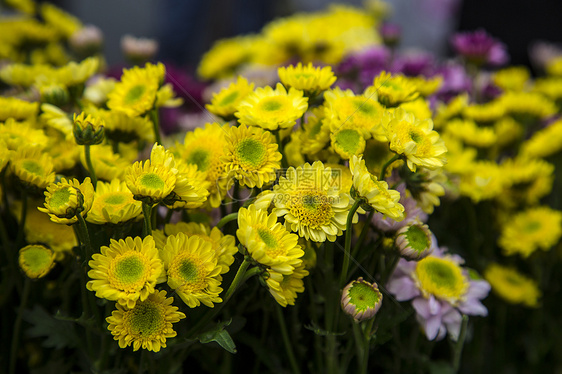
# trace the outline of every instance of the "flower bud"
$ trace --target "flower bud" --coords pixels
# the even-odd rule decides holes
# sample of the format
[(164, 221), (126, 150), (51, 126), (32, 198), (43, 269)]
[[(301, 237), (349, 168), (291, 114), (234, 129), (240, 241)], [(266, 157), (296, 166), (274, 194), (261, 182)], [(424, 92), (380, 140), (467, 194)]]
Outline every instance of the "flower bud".
[(53, 268), (55, 256), (52, 250), (41, 245), (29, 245), (19, 250), (19, 263), (20, 267), (28, 277), (34, 279), (44, 277)]
[(89, 115), (85, 117), (85, 113), (82, 113), (76, 117), (76, 113), (74, 116), (74, 125), (73, 130), (74, 134), (77, 144), (82, 145), (93, 145), (100, 144), (104, 140), (104, 136), (105, 132), (104, 129), (105, 123), (102, 119), (98, 118), (94, 118), (93, 116)]
[(69, 100), (69, 95), (68, 90), (64, 86), (56, 84), (52, 84), (48, 85), (42, 86), (40, 88), (41, 101), (45, 103), (51, 104), (58, 107), (61, 107), (67, 104)]
[(103, 34), (101, 30), (97, 27), (92, 25), (86, 25), (71, 35), (69, 42), (70, 46), (74, 52), (83, 58), (94, 55), (100, 51), (103, 43)]
[(341, 303), (343, 311), (351, 316), (356, 322), (361, 322), (373, 318), (380, 308), (382, 304), (382, 295), (376, 283), (371, 284), (371, 283), (364, 281), (362, 277), (361, 277), (356, 280), (351, 282), (343, 289)]
[(121, 40), (121, 48), (126, 57), (131, 61), (141, 64), (140, 63), (148, 61), (153, 58), (156, 54), (158, 50), (159, 46), (157, 41), (153, 39), (143, 38), (136, 38), (130, 35), (125, 35)]
[(428, 226), (419, 222), (415, 222), (412, 224), (404, 227), (398, 231), (395, 241), (395, 244), (399, 251), (401, 256), (410, 261), (418, 261), (428, 256), (432, 251), (432, 236)]

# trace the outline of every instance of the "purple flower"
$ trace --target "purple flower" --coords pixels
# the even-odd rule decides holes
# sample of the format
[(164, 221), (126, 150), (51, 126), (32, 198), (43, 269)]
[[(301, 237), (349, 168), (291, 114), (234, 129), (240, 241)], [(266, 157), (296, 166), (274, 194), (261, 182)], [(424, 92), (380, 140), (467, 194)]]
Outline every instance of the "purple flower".
[(435, 71), (435, 66), (434, 57), (429, 53), (421, 51), (413, 51), (397, 57), (392, 64), (391, 71), (397, 73), (401, 73), (407, 76), (415, 76), (422, 75), (429, 76)]
[(400, 41), (402, 33), (401, 27), (397, 24), (386, 22), (381, 25), (381, 26), (379, 31), (383, 40), (383, 41), (386, 46), (393, 47), (397, 45)]
[[(487, 309), (480, 301), (488, 295), (491, 287), (486, 280), (475, 280), (470, 277), (467, 269), (459, 267), (464, 261), (460, 256), (446, 254), (444, 249), (435, 248), (431, 256), (418, 262), (400, 259), (386, 287), (389, 292), (399, 301), (412, 300), (412, 305), (416, 312), (416, 319), (423, 329), (428, 340), (442, 340), (448, 332), (452, 340), (457, 340), (460, 331), (462, 314), (487, 316)], [(460, 279), (454, 279), (456, 290), (462, 290), (462, 294), (457, 296), (452, 302), (450, 295), (440, 295), (431, 293), (431, 287), (427, 287), (428, 277), (422, 271), (418, 272), (418, 266), (427, 260), (434, 261), (432, 269), (438, 266), (446, 266), (453, 269), (461, 268)], [(440, 262), (434, 258), (445, 260)], [(435, 237), (432, 242), (436, 243)]]
[(451, 38), (451, 43), (456, 53), (475, 65), (480, 65), (487, 64), (495, 66), (505, 64), (508, 60), (508, 56), (504, 45), (489, 35), (483, 30), (475, 30), (477, 31), (470, 32), (458, 33)]
[(377, 47), (369, 48), (346, 57), (335, 69), (336, 75), (340, 78), (335, 84), (341, 84), (341, 80), (355, 81), (358, 85), (357, 91), (361, 91), (367, 86), (372, 85), (374, 77), (384, 70), (388, 70), (390, 62), (390, 52), (386, 47), (378, 46)]
[(443, 77), (443, 82), (437, 94), (437, 98), (445, 103), (459, 94), (465, 92), (470, 92), (472, 89), (472, 85), (470, 77), (466, 73), (465, 69), (461, 65), (453, 63), (448, 63), (435, 72)]

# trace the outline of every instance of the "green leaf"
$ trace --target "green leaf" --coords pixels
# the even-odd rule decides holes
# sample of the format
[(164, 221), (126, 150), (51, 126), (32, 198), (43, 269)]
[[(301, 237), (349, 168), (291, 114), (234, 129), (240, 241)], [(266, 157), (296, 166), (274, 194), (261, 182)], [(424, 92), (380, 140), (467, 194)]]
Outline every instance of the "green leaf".
[(232, 320), (229, 320), (224, 322), (219, 322), (213, 329), (203, 333), (199, 335), (198, 339), (201, 343), (206, 344), (214, 341), (220, 345), (224, 349), (233, 354), (237, 352), (235, 344), (228, 332), (224, 328), (230, 324)]
[(42, 342), (45, 347), (60, 349), (67, 347), (74, 348), (78, 346), (80, 341), (72, 323), (68, 321), (59, 320), (50, 315), (46, 310), (39, 306), (34, 306), (33, 309), (26, 309), (23, 313), (23, 319), (33, 326), (26, 331), (29, 337), (42, 337), (47, 338)]

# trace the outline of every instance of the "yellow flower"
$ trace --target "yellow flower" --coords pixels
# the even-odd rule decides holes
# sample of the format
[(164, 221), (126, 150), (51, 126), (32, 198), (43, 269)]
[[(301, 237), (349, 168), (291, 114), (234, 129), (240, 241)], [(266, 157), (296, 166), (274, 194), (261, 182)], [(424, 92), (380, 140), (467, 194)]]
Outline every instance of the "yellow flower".
[(393, 74), (383, 71), (374, 79), (372, 88), (377, 92), (379, 102), (387, 107), (396, 107), (402, 103), (414, 100), (419, 96), (416, 85), (408, 80), (409, 79), (400, 74)]
[(141, 348), (151, 351), (157, 352), (166, 347), (166, 339), (174, 337), (178, 334), (173, 329), (172, 324), (177, 322), (186, 317), (184, 313), (178, 311), (177, 307), (171, 305), (173, 301), (172, 297), (166, 298), (166, 291), (154, 291), (143, 301), (138, 301), (133, 307), (129, 307), (116, 304), (116, 308), (106, 320), (109, 324), (108, 328), (114, 337), (114, 340), (118, 340), (120, 349), (132, 345), (134, 352)]
[(108, 100), (108, 95), (115, 87), (117, 80), (113, 78), (109, 77), (107, 78), (103, 77), (99, 77), (92, 83), (87, 85), (84, 91), (83, 98), (85, 101), (99, 107), (103, 106)]
[(81, 22), (75, 17), (71, 15), (57, 7), (49, 3), (42, 3), (40, 9), (41, 15), (46, 24), (58, 31), (63, 37), (68, 38), (75, 32), (79, 30), (82, 26)]
[(548, 78), (540, 78), (535, 81), (533, 86), (532, 91), (537, 92), (556, 102), (557, 105), (560, 109), (562, 97), (562, 79), (559, 77), (550, 77)]
[(280, 162), (282, 155), (277, 151), (278, 147), (274, 140), (273, 136), (267, 131), (254, 127), (247, 128), (244, 124), (237, 127), (231, 127), (228, 131), (226, 138), (227, 142), (227, 148), (224, 155), (221, 159), (225, 166), (225, 172), (235, 177), (239, 182), (241, 186), (256, 187), (261, 188), (264, 184), (276, 179), (276, 170), (280, 168)]
[(435, 128), (440, 128), (444, 127), (446, 123), (450, 120), (454, 118), (459, 118), (463, 112), (464, 108), (468, 106), (468, 96), (466, 93), (457, 96), (449, 101), (446, 105), (440, 102), (437, 103), (436, 113), (434, 117)]
[(54, 68), (48, 65), (41, 64), (35, 65), (30, 65), (15, 63), (4, 66), (0, 70), (0, 79), (6, 83), (12, 85), (20, 85), (26, 87), (32, 86), (39, 76), (50, 76), (54, 74)]
[(171, 196), (163, 202), (172, 209), (176, 209), (180, 208), (187, 209), (193, 209), (201, 207), (206, 202), (209, 195), (210, 183), (206, 178), (207, 177), (206, 173), (199, 171), (196, 165), (185, 163), (183, 160), (179, 159), (175, 161), (175, 167), (177, 170), (175, 186)]
[(142, 214), (142, 207), (141, 202), (134, 200), (133, 195), (128, 188), (125, 182), (114, 179), (110, 183), (98, 182), (94, 195), (94, 199), (90, 210), (86, 219), (89, 222), (100, 225), (107, 224), (121, 224), (139, 218)]
[(49, 144), (45, 149), (52, 158), (53, 168), (58, 174), (63, 171), (72, 169), (76, 164), (79, 159), (81, 152), (80, 146), (76, 144), (75, 140), (71, 140), (61, 139), (61, 136), (55, 136), (53, 133), (49, 139)]
[(546, 70), (547, 74), (553, 76), (558, 76), (556, 77), (562, 76), (562, 56), (558, 56), (556, 57), (551, 59), (546, 65)]
[(77, 214), (81, 214), (84, 218), (91, 208), (94, 196), (94, 188), (88, 176), (82, 183), (75, 179), (69, 180), (62, 178), (60, 182), (50, 184), (45, 192), (45, 199), (44, 208), (38, 207), (39, 211), (49, 214), (51, 221), (61, 224), (72, 224), (78, 221)]
[(220, 275), (222, 267), (218, 265), (217, 257), (211, 243), (196, 236), (189, 237), (181, 232), (176, 235), (169, 236), (166, 244), (162, 250), (161, 255), (164, 262), (169, 285), (191, 309), (202, 303), (209, 307), (214, 307), (214, 303), (219, 303), (223, 301), (218, 295), (223, 291), (220, 286), (222, 279)]
[(13, 97), (0, 97), (0, 121), (5, 121), (9, 118), (12, 118), (16, 120), (23, 120), (33, 118), (37, 115), (39, 103), (35, 102), (30, 102), (26, 101)]
[(407, 102), (400, 104), (399, 107), (403, 109), (407, 112), (411, 113), (417, 118), (422, 120), (432, 118), (433, 114), (431, 109), (427, 100), (422, 97), (418, 97), (417, 99)]
[(273, 271), (269, 271), (269, 277), (265, 280), (270, 293), (279, 304), (284, 307), (288, 305), (294, 305), (298, 293), (304, 292), (304, 287), (303, 278), (309, 275), (309, 271), (305, 270), (304, 263), (299, 266), (291, 273), (286, 275)]
[(98, 57), (89, 57), (78, 63), (73, 61), (55, 70), (53, 77), (54, 83), (58, 83), (65, 86), (73, 86), (85, 83), (87, 80), (97, 72), (100, 65), (100, 61)]
[(277, 216), (273, 213), (268, 215), (267, 211), (259, 210), (252, 204), (248, 209), (244, 208), (240, 209), (238, 215), (238, 229), (236, 233), (240, 243), (246, 247), (252, 258), (261, 264), (270, 267), (272, 271), (287, 275), (291, 274), (302, 262), (301, 257), (305, 254), (298, 243), (298, 236), (294, 234), (290, 234), (282, 224), (277, 222)]
[(281, 67), (278, 69), (278, 73), (281, 83), (288, 88), (292, 87), (296, 89), (304, 92), (306, 97), (313, 97), (326, 90), (336, 81), (336, 77), (332, 71), (330, 66), (322, 67), (314, 67), (311, 62), (308, 65), (304, 66), (299, 62), (296, 67), (292, 65), (285, 67)]
[(161, 88), (157, 91), (156, 98), (155, 107), (158, 108), (164, 107), (165, 108), (174, 108), (178, 107), (182, 105), (184, 101), (181, 97), (176, 97), (176, 93), (174, 92), (173, 87), (171, 83), (167, 83), (159, 87)]
[(499, 102), (506, 108), (506, 113), (519, 122), (526, 124), (531, 124), (539, 120), (547, 118), (557, 113), (558, 109), (554, 103), (549, 99), (535, 92), (513, 92), (509, 91), (498, 98)]
[(367, 169), (364, 161), (361, 157), (353, 156), (350, 160), (350, 167), (353, 178), (353, 187), (351, 195), (355, 198), (364, 200), (362, 208), (368, 210), (374, 209), (379, 212), (397, 221), (401, 221), (404, 217), (404, 207), (399, 203), (400, 197), (400, 192), (388, 188), (388, 184), (384, 180), (379, 181), (376, 176), (372, 175)]
[(448, 302), (454, 306), (458, 305), (463, 299), (469, 287), (469, 283), (462, 271), (461, 267), (452, 258), (444, 257), (443, 258), (430, 255), (417, 262), (415, 270), (413, 274), (414, 281), (424, 297), (428, 298), (430, 295)]
[(330, 126), (324, 120), (324, 106), (310, 109), (306, 117), (306, 120), (301, 127), (303, 131), (302, 136), (300, 136), (302, 153), (309, 155), (312, 155), (322, 150), (330, 142)]
[(430, 170), (423, 168), (419, 168), (415, 174), (405, 179), (406, 179), (406, 186), (407, 190), (418, 203), (418, 204), (425, 213), (430, 214), (434, 212), (434, 207), (440, 205), (440, 201), (439, 197), (445, 195), (445, 190), (443, 186), (448, 182), (447, 177), (442, 169)]
[[(97, 177), (99, 179), (110, 181), (114, 179), (121, 179), (127, 169), (130, 165), (130, 162), (118, 153), (114, 153), (110, 145), (102, 144), (91, 148), (91, 161)], [(81, 162), (84, 167), (87, 165), (84, 152), (80, 152), (80, 158)]]
[(346, 193), (350, 193), (351, 189), (353, 185), (352, 174), (349, 168), (343, 165), (330, 163), (325, 163), (324, 166), (331, 169), (333, 180), (332, 178), (333, 183), (332, 186), (337, 188), (340, 191)]
[(125, 179), (127, 186), (137, 200), (145, 201), (149, 204), (153, 205), (165, 199), (175, 188), (177, 169), (171, 167), (167, 165), (157, 163), (153, 165), (151, 160), (147, 160), (142, 163), (137, 161), (125, 171)]
[(515, 215), (503, 225), (501, 234), (498, 243), (506, 255), (512, 255), (517, 253), (526, 258), (539, 249), (547, 251), (557, 243), (562, 235), (562, 212), (554, 210), (544, 206), (530, 208)]
[(252, 55), (252, 44), (256, 41), (257, 36), (241, 36), (233, 38), (223, 39), (216, 42), (202, 57), (197, 70), (198, 75), (207, 80), (225, 78), (233, 75), (237, 68), (246, 63), (250, 62)]
[(10, 164), (11, 169), (18, 179), (27, 186), (34, 186), (40, 189), (44, 189), (55, 180), (55, 174), (53, 170), (53, 163), (50, 156), (36, 148), (28, 147), (22, 147), (14, 153)]
[(498, 264), (490, 264), (486, 269), (483, 274), (485, 278), (490, 284), (493, 291), (503, 299), (513, 304), (522, 304), (531, 307), (538, 307), (538, 300), (541, 296), (541, 292), (538, 287), (537, 282), (518, 272), (516, 269), (502, 266)]
[(530, 78), (530, 73), (527, 67), (521, 66), (510, 66), (510, 67), (502, 69), (498, 71), (493, 74), (492, 79), (493, 83), (505, 91), (523, 91), (525, 88)]
[(300, 167), (295, 168), (291, 167), (286, 171), (286, 176), (281, 176), (278, 184), (274, 186), (274, 201), (275, 207), (273, 211), (278, 217), (283, 216), (285, 220), (285, 226), (293, 232), (297, 232), (302, 237), (316, 242), (335, 241), (337, 236), (342, 235), (345, 226), (350, 204), (350, 198), (348, 194), (340, 191), (334, 183), (331, 168), (325, 168), (322, 162), (318, 161), (311, 165), (307, 163)]
[(187, 163), (196, 165), (199, 171), (206, 174), (206, 178), (209, 183), (209, 202), (212, 207), (218, 207), (226, 193), (225, 165), (221, 160), (228, 145), (226, 139), (227, 129), (216, 123), (212, 124), (206, 124), (204, 128), (196, 128), (194, 131), (186, 133), (183, 145), (177, 145), (177, 152), (182, 160)]
[(559, 152), (562, 148), (562, 120), (557, 120), (549, 125), (549, 126), (535, 132), (529, 139), (523, 142), (520, 152), (523, 157), (544, 158)]
[(289, 128), (295, 125), (297, 119), (302, 117), (308, 107), (308, 99), (303, 96), (303, 92), (292, 88), (287, 91), (279, 82), (274, 90), (271, 86), (257, 88), (254, 92), (248, 95), (239, 105), (238, 110), (235, 115), (240, 123), (249, 126), (258, 126), (270, 130)]
[(124, 69), (120, 82), (116, 84), (114, 89), (108, 95), (108, 100), (107, 105), (110, 109), (123, 111), (130, 116), (135, 116), (142, 115), (154, 108), (156, 100), (157, 93), (165, 75), (165, 68), (163, 64), (159, 63), (155, 65), (148, 63), (142, 68), (136, 66), (130, 69)]
[(45, 126), (47, 128), (55, 129), (65, 136), (67, 140), (74, 140), (73, 129), (73, 123), (70, 117), (63, 111), (57, 107), (53, 105), (49, 104), (42, 104), (41, 107), (42, 114), (40, 116), (40, 120)]
[(492, 199), (498, 197), (503, 191), (506, 182), (501, 170), (495, 162), (484, 160), (480, 161), (470, 161), (466, 164), (462, 173), (459, 185), (460, 193), (471, 198), (472, 202), (478, 202), (482, 200)]
[(405, 77), (408, 82), (415, 86), (415, 90), (419, 93), (419, 95), (425, 98), (432, 95), (438, 91), (441, 86), (443, 82), (443, 78), (440, 76), (435, 76), (431, 78), (428, 78), (420, 75), (415, 77)]
[(129, 143), (135, 140), (140, 139), (150, 143), (154, 142), (154, 134), (152, 122), (146, 117), (140, 116), (132, 117), (125, 112), (116, 110), (104, 111), (98, 111), (98, 112), (105, 122), (105, 133), (108, 139), (119, 142)]
[(394, 116), (387, 115), (382, 119), (385, 124), (386, 136), (390, 143), (390, 149), (398, 154), (403, 155), (407, 158), (407, 165), (410, 170), (415, 171), (417, 166), (423, 166), (429, 169), (435, 169), (443, 166), (446, 161), (445, 157), (447, 150), (443, 141), (437, 132), (433, 130), (433, 124), (431, 119), (421, 120), (399, 108), (394, 112)]
[(32, 244), (22, 248), (19, 251), (19, 264), (21, 268), (29, 278), (35, 279), (44, 277), (54, 266), (55, 255), (54, 255), (53, 251), (41, 245)]
[(357, 155), (361, 155), (364, 151), (366, 143), (362, 133), (362, 129), (351, 123), (345, 123), (330, 133), (331, 144), (334, 151), (345, 160)]
[(518, 158), (505, 160), (500, 166), (501, 171), (504, 177), (506, 189), (500, 197), (500, 201), (507, 206), (513, 206), (514, 204), (523, 203), (529, 205), (536, 204), (540, 198), (548, 194), (552, 189), (554, 177), (554, 165), (540, 159), (525, 159), (519, 156)]
[(506, 109), (502, 102), (498, 100), (494, 100), (486, 103), (480, 104), (473, 104), (465, 106), (462, 112), (463, 116), (467, 119), (472, 120), (479, 124), (484, 125), (489, 125), (503, 117), (506, 113)]
[(211, 103), (206, 105), (205, 108), (211, 113), (221, 117), (226, 121), (229, 121), (235, 118), (234, 114), (238, 109), (239, 104), (254, 90), (254, 83), (249, 83), (247, 79), (241, 76), (239, 76), (236, 81), (232, 82), (228, 87), (222, 89), (217, 93), (213, 93)]
[(144, 301), (154, 292), (157, 281), (163, 271), (163, 265), (156, 248), (152, 236), (148, 236), (143, 239), (139, 237), (122, 239), (118, 241), (111, 239), (109, 247), (101, 246), (100, 253), (92, 254), (92, 259), (88, 263), (91, 269), (87, 274), (91, 279), (86, 285), (88, 290), (95, 292), (97, 297), (119, 302), (118, 303), (132, 309), (138, 301)]
[(448, 123), (445, 129), (445, 133), (462, 140), (465, 144), (481, 148), (489, 147), (495, 144), (497, 140), (497, 136), (493, 128), (487, 127), (480, 127), (474, 122), (470, 120), (453, 120)]
[(4, 141), (8, 148), (13, 151), (19, 150), (24, 147), (31, 148), (44, 149), (49, 140), (44, 131), (43, 130), (34, 128), (29, 122), (18, 122), (11, 118), (8, 118), (4, 124), (0, 125), (0, 139)]

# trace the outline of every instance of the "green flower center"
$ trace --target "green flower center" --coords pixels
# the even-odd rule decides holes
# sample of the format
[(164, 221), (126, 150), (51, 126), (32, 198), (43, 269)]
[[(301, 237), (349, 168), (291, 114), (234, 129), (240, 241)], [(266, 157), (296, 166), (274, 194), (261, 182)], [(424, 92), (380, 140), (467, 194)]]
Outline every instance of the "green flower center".
[(194, 263), (187, 259), (184, 259), (180, 264), (178, 268), (179, 273), (183, 279), (183, 280), (188, 281), (193, 281), (197, 280), (198, 276), (198, 271), (197, 267)]
[(266, 153), (266, 148), (264, 144), (252, 138), (247, 138), (249, 139), (244, 139), (239, 142), (236, 147), (236, 153), (243, 166), (255, 168), (262, 166), (265, 160)]
[(127, 197), (122, 194), (112, 194), (105, 198), (104, 201), (106, 204), (115, 205), (119, 205), (124, 203), (127, 199)]
[(541, 223), (537, 221), (530, 221), (525, 225), (524, 230), (525, 232), (530, 233), (537, 231), (542, 227)]
[(320, 131), (322, 127), (322, 123), (319, 119), (312, 127), (309, 134), (309, 138), (314, 139), (316, 136)]
[(348, 292), (350, 299), (350, 303), (354, 305), (357, 311), (364, 311), (370, 308), (374, 309), (376, 305), (380, 300), (380, 295), (374, 288), (367, 284), (362, 282), (355, 282), (349, 290)]
[(28, 275), (37, 275), (42, 273), (49, 269), (53, 261), (53, 258), (50, 250), (44, 247), (36, 246), (28, 247), (21, 252), (23, 257), (23, 261), (24, 267), (27, 267), (27, 272), (32, 273)]
[(221, 106), (225, 106), (230, 104), (239, 96), (239, 92), (237, 91), (233, 91), (221, 99), (219, 103), (217, 103)]
[(376, 111), (374, 106), (366, 101), (360, 100), (356, 100), (355, 99), (354, 104), (357, 110), (363, 114), (369, 115), (375, 113)]
[(55, 208), (58, 208), (67, 204), (70, 202), (70, 198), (72, 194), (71, 188), (69, 187), (64, 187), (54, 191), (49, 200), (49, 205)]
[(307, 73), (296, 73), (294, 76), (295, 79), (305, 78), (306, 79), (315, 77), (315, 74)]
[(272, 233), (271, 230), (265, 228), (261, 228), (259, 229), (258, 230), (258, 234), (259, 236), (266, 245), (271, 248), (275, 248), (279, 246), (276, 239)]
[(199, 171), (205, 171), (209, 168), (210, 162), (210, 155), (208, 151), (203, 149), (196, 149), (190, 153), (188, 158), (187, 159), (188, 163), (197, 165)]
[(450, 260), (436, 257), (428, 257), (418, 262), (416, 267), (415, 274), (420, 284), (420, 288), (428, 294), (432, 294), (437, 297), (447, 299), (453, 302), (458, 300), (464, 295), (468, 288), (468, 284), (463, 277), (461, 269), (458, 265)]
[(144, 265), (140, 258), (135, 255), (120, 259), (117, 263), (115, 267), (115, 276), (120, 283), (128, 284), (137, 282), (142, 279), (145, 270)]
[(409, 227), (409, 228), (406, 232), (406, 237), (408, 241), (409, 246), (417, 252), (422, 252), (430, 246), (430, 242), (428, 237), (425, 231), (421, 227), (414, 225)]
[(279, 102), (278, 100), (274, 98), (269, 98), (271, 99), (264, 100), (264, 101), (261, 105), (261, 109), (269, 112), (276, 111), (282, 108), (283, 107), (283, 103)]
[(335, 136), (336, 144), (347, 154), (355, 154), (358, 149), (360, 144), (360, 140), (362, 136), (358, 131), (351, 129), (345, 129), (338, 132)]
[(37, 175), (43, 175), (44, 172), (42, 167), (40, 164), (33, 160), (24, 160), (22, 163), (22, 168), (30, 173)]
[(133, 332), (141, 336), (149, 336), (159, 332), (163, 325), (163, 317), (158, 307), (148, 300), (147, 302), (139, 303), (130, 312), (130, 327)]
[(147, 173), (140, 178), (140, 183), (145, 187), (152, 189), (162, 189), (165, 187), (165, 183), (157, 174), (153, 173)]
[(124, 100), (125, 104), (129, 104), (127, 105), (133, 104), (140, 99), (146, 90), (146, 86), (144, 85), (137, 85), (135, 86), (134, 86), (129, 90), (125, 96)]
[(409, 133), (409, 135), (412, 141), (413, 141), (416, 143), (420, 143), (423, 138), (423, 136), (416, 131), (412, 130), (410, 130)]

